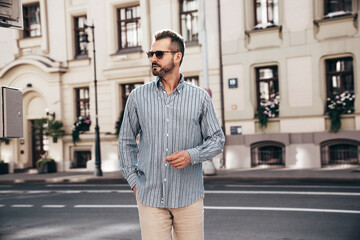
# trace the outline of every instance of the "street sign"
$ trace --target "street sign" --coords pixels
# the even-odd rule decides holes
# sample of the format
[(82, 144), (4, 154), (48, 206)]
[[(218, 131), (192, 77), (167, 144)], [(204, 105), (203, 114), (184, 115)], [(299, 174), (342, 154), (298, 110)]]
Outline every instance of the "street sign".
[(236, 78), (229, 78), (228, 81), (228, 87), (231, 88), (237, 88), (238, 86), (238, 79)]

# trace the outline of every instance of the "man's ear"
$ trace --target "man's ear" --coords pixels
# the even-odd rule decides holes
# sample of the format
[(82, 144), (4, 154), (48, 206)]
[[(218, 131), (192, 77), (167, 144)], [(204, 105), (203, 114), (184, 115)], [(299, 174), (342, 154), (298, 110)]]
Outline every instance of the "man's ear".
[(179, 64), (182, 58), (182, 53), (181, 52), (177, 52), (176, 54), (175, 52), (175, 58), (176, 62), (179, 62)]

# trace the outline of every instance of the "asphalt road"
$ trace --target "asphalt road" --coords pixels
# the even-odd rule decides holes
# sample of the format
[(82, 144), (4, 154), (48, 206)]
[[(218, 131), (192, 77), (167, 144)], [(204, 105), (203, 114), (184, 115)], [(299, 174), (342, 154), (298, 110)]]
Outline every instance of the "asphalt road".
[[(344, 240), (355, 240), (360, 239), (360, 186), (352, 184), (280, 182), (213, 182), (206, 185), (205, 210), (205, 240)], [(140, 230), (135, 199), (127, 185), (113, 183), (69, 184), (36, 184), (0, 184), (0, 239), (102, 239), (135, 240), (141, 239)]]

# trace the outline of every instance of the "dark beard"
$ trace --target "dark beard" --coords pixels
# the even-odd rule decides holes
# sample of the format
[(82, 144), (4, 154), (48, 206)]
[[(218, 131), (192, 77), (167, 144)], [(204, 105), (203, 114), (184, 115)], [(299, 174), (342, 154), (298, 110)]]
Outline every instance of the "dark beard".
[(152, 67), (152, 74), (155, 76), (157, 76), (161, 78), (164, 76), (168, 73), (172, 71), (174, 67), (174, 61), (172, 60), (169, 64), (163, 67), (162, 67), (159, 65), (154, 63), (153, 65), (157, 65), (156, 66), (160, 67), (160, 70), (154, 70)]

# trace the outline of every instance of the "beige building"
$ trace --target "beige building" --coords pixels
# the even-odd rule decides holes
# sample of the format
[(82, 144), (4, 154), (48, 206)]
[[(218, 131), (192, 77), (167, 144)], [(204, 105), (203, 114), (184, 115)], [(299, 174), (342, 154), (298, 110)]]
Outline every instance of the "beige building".
[[(358, 165), (360, 140), (360, 65), (359, 0), (301, 0), (218, 0), (209, 0), (204, 3), (207, 35), (208, 75), (209, 85), (219, 118), (224, 122), (227, 138), (225, 155), (217, 157), (214, 161), (216, 167), (237, 168), (248, 168), (266, 166), (277, 166), (289, 168), (316, 168), (334, 165)], [(100, 130), (102, 167), (103, 171), (119, 170), (117, 158), (117, 142), (115, 124), (119, 119), (129, 93), (136, 86), (153, 80), (145, 52), (150, 49), (153, 34), (160, 29), (169, 28), (177, 31), (185, 37), (187, 47), (181, 70), (188, 81), (204, 87), (203, 54), (204, 46), (201, 20), (204, 15), (201, 0), (106, 0), (102, 1), (88, 0), (23, 0), (24, 31), (0, 28), (0, 85), (23, 89), (24, 137), (20, 139), (13, 139), (7, 144), (1, 143), (0, 157), (10, 164), (11, 170), (33, 168), (40, 155), (46, 152), (56, 161), (59, 171), (94, 169), (95, 149), (95, 101), (93, 47), (91, 29), (84, 27), (84, 23), (95, 26), (98, 115)], [(335, 133), (330, 133), (330, 119), (325, 112), (328, 108), (327, 99), (331, 99), (342, 93), (350, 96), (338, 99), (346, 103), (341, 119), (341, 129)], [(65, 136), (56, 141), (39, 133), (37, 126), (40, 118), (54, 118), (64, 124)], [(74, 144), (72, 138), (73, 125), (80, 117), (91, 120), (90, 130), (80, 134), (80, 140)], [(88, 45), (81, 41), (85, 32), (90, 36)], [(220, 7), (221, 37), (218, 22), (218, 3)], [(261, 127), (268, 114), (267, 127)]]

